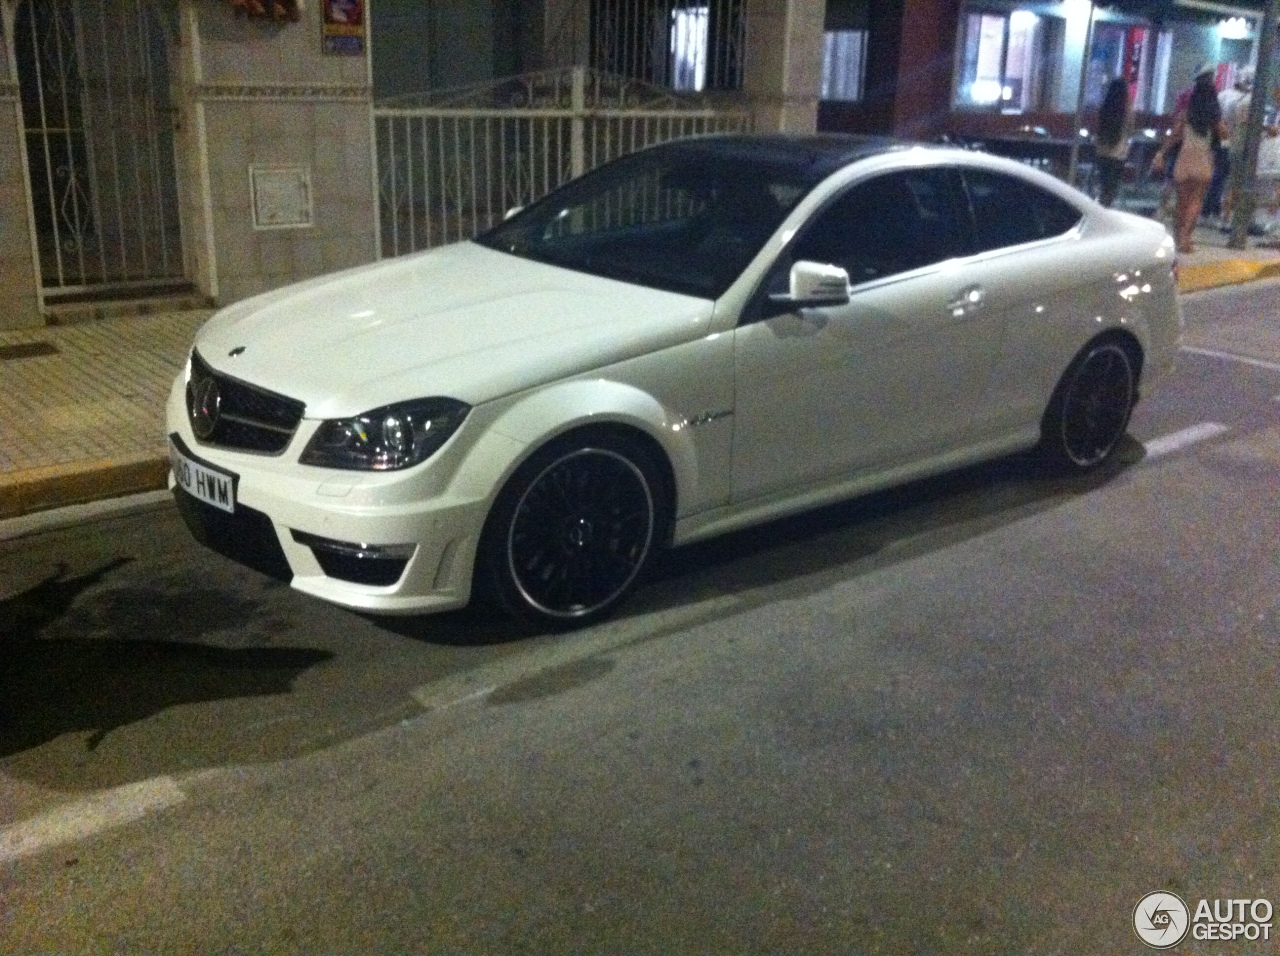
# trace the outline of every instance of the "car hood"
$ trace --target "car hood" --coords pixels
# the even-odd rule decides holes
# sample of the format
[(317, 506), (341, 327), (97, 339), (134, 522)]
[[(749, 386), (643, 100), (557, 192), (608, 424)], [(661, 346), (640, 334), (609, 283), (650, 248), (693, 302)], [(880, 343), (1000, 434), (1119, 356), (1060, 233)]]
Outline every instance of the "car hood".
[(198, 333), (195, 347), (212, 367), (249, 383), (306, 402), (308, 418), (330, 418), (351, 415), (404, 399), (445, 395), (474, 405), (500, 396), (687, 341), (706, 333), (714, 307), (710, 300), (656, 290), (534, 262), (468, 242), (363, 267), (280, 289), (228, 307), (214, 316)]

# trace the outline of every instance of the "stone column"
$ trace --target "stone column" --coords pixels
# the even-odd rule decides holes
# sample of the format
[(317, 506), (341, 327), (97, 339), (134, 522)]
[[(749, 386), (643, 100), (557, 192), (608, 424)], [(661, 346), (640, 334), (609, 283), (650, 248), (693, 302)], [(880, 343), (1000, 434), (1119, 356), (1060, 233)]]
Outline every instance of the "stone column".
[(39, 269), (31, 222), (31, 208), (21, 106), (13, 47), (15, 4), (10, 0), (0, 0), (0, 34), (4, 38), (0, 48), (0, 329), (42, 325), (38, 281)]
[(825, 0), (746, 0), (746, 38), (745, 87), (757, 131), (803, 133), (815, 131), (821, 81)]

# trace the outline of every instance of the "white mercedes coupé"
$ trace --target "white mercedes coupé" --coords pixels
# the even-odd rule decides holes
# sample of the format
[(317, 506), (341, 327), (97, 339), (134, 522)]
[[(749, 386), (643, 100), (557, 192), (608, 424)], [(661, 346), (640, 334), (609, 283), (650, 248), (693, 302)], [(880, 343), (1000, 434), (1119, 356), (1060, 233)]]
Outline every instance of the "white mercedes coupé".
[(675, 141), (622, 157), (553, 192), (476, 239), (294, 285), (224, 308), (203, 327), (166, 406), (174, 492), (184, 520), (200, 542), (318, 597), (367, 612), (398, 614), (455, 609), (480, 596), (541, 627), (578, 627), (610, 613), (631, 590), (656, 551), (976, 461), (1038, 446), (1047, 459), (1068, 470), (1093, 469), (1114, 453), (1139, 394), (1172, 369), (1180, 328), (1173, 245), (1161, 224), (1102, 207), (1054, 178), (1010, 161), (963, 150), (851, 137), (724, 136)]

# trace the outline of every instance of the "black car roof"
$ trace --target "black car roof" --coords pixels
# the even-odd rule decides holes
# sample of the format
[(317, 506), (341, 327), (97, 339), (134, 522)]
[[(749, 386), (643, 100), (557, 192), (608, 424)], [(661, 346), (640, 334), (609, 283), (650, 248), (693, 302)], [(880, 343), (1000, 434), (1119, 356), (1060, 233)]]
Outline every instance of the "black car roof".
[(673, 141), (656, 148), (698, 153), (729, 161), (737, 159), (751, 164), (788, 167), (802, 178), (815, 183), (852, 162), (883, 153), (907, 148), (910, 144), (892, 138), (843, 134), (819, 134), (799, 135), (777, 134), (718, 134)]

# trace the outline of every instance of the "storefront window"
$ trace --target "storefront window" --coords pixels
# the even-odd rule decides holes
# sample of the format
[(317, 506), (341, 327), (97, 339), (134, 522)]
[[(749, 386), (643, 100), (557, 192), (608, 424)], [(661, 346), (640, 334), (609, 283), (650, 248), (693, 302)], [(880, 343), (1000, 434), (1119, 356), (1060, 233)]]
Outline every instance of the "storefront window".
[(1140, 86), (1140, 75), (1148, 31), (1143, 28), (1130, 28), (1122, 24), (1108, 23), (1097, 23), (1095, 27), (1086, 84), (1085, 103), (1088, 107), (1100, 106), (1107, 83), (1113, 78), (1122, 77), (1129, 81), (1131, 89)]
[(1061, 18), (1019, 9), (1008, 12), (976, 11), (965, 15), (955, 100), (957, 105), (1017, 113), (1052, 108), (1053, 87), (1061, 60), (1064, 30)]
[(709, 6), (697, 7), (671, 10), (670, 40), (671, 88), (676, 90), (701, 91), (705, 85), (708, 38)]
[(1219, 43), (1214, 27), (1191, 21), (1171, 21), (1155, 24), (1116, 9), (1083, 0), (1065, 0), (1055, 3), (1027, 0), (972, 0), (961, 14), (953, 105), (959, 108), (1016, 115), (1026, 113), (1075, 113), (1082, 91), (1085, 110), (1097, 109), (1109, 80), (1124, 77), (1133, 92), (1133, 108), (1139, 112), (1160, 112), (1165, 106), (1175, 26), (1186, 46), (1196, 45), (1204, 53), (1185, 55), (1188, 61), (1217, 57), (1218, 61), (1248, 62), (1248, 50), (1234, 50), (1225, 39)]
[(865, 73), (866, 51), (868, 30), (827, 30), (824, 34), (823, 67), (821, 93), (822, 99), (855, 102), (862, 101)]

